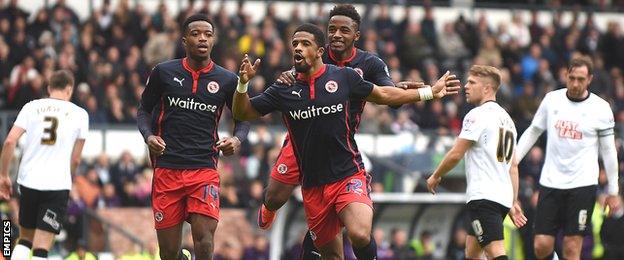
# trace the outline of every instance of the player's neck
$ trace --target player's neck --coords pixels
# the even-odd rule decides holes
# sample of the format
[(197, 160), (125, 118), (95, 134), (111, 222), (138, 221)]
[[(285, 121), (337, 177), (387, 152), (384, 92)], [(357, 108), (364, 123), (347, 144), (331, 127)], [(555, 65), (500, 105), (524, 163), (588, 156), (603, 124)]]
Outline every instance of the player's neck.
[(344, 61), (352, 57), (355, 50), (355, 46), (353, 46), (346, 48), (344, 51), (340, 52), (331, 51), (336, 61)]
[(209, 57), (205, 59), (201, 60), (197, 60), (192, 58), (189, 56), (187, 56), (187, 62), (191, 69), (195, 71), (198, 71), (207, 67), (211, 62), (211, 58)]
[(323, 68), (324, 64), (319, 58), (314, 64), (313, 64), (308, 72), (304, 73), (304, 76), (307, 78), (309, 78), (316, 74), (319, 70)]
[(482, 99), (480, 103), (479, 102), (479, 106), (480, 106), (486, 103), (491, 102), (496, 102), (496, 97), (487, 97), (483, 99)]
[(566, 91), (566, 97), (567, 95), (568, 99), (572, 101), (579, 102), (586, 100), (589, 96), (589, 91), (587, 90), (579, 94), (580, 93), (573, 93), (569, 90)]
[(68, 95), (67, 94), (60, 91), (54, 91), (50, 93), (49, 98), (54, 99), (62, 100), (64, 101), (68, 101), (69, 99)]

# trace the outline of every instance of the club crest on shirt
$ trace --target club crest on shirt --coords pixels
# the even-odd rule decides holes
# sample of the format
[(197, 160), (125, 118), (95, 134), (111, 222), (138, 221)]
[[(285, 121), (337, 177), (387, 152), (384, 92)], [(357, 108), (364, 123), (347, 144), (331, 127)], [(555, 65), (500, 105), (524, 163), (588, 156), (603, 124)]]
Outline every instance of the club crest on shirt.
[(218, 92), (219, 88), (219, 84), (217, 83), (218, 82), (212, 81), (207, 84), (207, 88), (208, 92), (213, 94), (217, 92)]
[(330, 80), (325, 84), (325, 88), (329, 93), (333, 93), (337, 91), (338, 89), (338, 85), (336, 81)]
[(360, 76), (361, 77), (363, 78), (363, 70), (359, 68), (354, 68), (354, 69)]

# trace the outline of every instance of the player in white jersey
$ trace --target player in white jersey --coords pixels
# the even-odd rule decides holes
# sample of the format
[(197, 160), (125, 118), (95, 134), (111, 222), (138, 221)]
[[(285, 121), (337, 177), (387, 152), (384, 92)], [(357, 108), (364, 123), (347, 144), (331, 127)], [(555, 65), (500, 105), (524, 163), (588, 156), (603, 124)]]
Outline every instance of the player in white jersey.
[(608, 180), (608, 197), (606, 202), (613, 212), (620, 207), (620, 200), (618, 196), (618, 166), (614, 135), (614, 120), (613, 113), (608, 103), (596, 95), (589, 92), (588, 87), (592, 79), (592, 61), (583, 57), (571, 60), (568, 70), (566, 89), (555, 90), (546, 95), (540, 105), (531, 124), (518, 141), (517, 162), (521, 160), (543, 132), (547, 130), (547, 143), (545, 160), (540, 179), (540, 190), (534, 225), (534, 250), (538, 259), (551, 259), (557, 232), (562, 228), (564, 233), (563, 248), (564, 259), (579, 259), (584, 235), (591, 234), (591, 218), (595, 202), (599, 171), (598, 154), (602, 156)]
[(32, 101), (26, 104), (19, 113), (4, 143), (1, 154), (0, 177), (0, 198), (9, 199), (12, 192), (12, 184), (8, 173), (16, 145), (21, 136), (26, 132), (26, 140), (18, 172), (17, 182), (19, 186), (20, 201), (19, 212), (20, 238), (12, 253), (12, 259), (22, 260), (29, 259), (32, 250), (32, 260), (47, 259), (48, 250), (51, 248), (55, 234), (59, 233), (65, 216), (69, 197), (69, 191), (72, 185), (71, 174), (79, 164), (82, 150), (88, 130), (88, 115), (85, 110), (69, 102), (73, 91), (74, 79), (71, 73), (67, 71), (57, 71), (50, 77), (48, 89), (50, 97)]
[(505, 217), (508, 213), (516, 226), (521, 227), (526, 224), (526, 219), (517, 201), (518, 181), (518, 168), (512, 163), (516, 140), (516, 129), (513, 121), (505, 110), (496, 103), (496, 94), (500, 85), (500, 71), (494, 67), (474, 65), (470, 70), (467, 84), (465, 88), (467, 102), (477, 106), (465, 116), (461, 132), (454, 145), (431, 176), (426, 180), (429, 191), (435, 194), (435, 190), (444, 175), (450, 171), (465, 156), (465, 167), (467, 178), (467, 207), (471, 226), (468, 230), (468, 235), (466, 239), (466, 259), (482, 259), (484, 251), (488, 259), (508, 259), (504, 248), (503, 223)]

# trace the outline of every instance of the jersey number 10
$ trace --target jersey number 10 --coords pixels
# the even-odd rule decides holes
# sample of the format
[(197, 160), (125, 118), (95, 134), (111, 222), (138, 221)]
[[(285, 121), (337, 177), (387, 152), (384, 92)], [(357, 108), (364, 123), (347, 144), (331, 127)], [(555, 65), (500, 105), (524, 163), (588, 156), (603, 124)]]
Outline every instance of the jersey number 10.
[(497, 159), (500, 163), (504, 161), (509, 162), (513, 154), (514, 142), (513, 132), (502, 128), (499, 128), (499, 135), (496, 156), (497, 154)]
[(50, 127), (44, 128), (43, 130), (44, 134), (48, 134), (48, 136), (46, 137), (42, 137), (41, 142), (41, 144), (46, 145), (54, 145), (56, 141), (57, 137), (57, 135), (58, 119), (55, 117), (48, 116), (44, 117), (44, 122), (50, 122)]

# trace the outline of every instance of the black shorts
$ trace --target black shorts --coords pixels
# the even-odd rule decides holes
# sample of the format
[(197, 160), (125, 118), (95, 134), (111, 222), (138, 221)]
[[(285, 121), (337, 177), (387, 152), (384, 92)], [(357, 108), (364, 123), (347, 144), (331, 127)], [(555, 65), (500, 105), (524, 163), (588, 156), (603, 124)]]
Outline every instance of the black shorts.
[(534, 227), (534, 233), (556, 236), (560, 228), (563, 228), (564, 235), (579, 235), (583, 236), (591, 233), (592, 226), (591, 219), (596, 199), (597, 185), (588, 186), (569, 189), (557, 189), (545, 187), (540, 187), (538, 203), (536, 211)]
[(57, 234), (59, 234), (66, 215), (69, 196), (69, 190), (40, 191), (38, 190), (28, 188), (21, 185), (19, 187), (20, 196), (19, 215), (19, 225), (28, 229), (38, 229), (51, 232)]
[(488, 200), (474, 200), (467, 203), (467, 207), (470, 224), (470, 226), (467, 230), (468, 235), (475, 236), (482, 248), (486, 246), (493, 241), (502, 240), (504, 239), (503, 230), (503, 221), (510, 209), (496, 202)]

